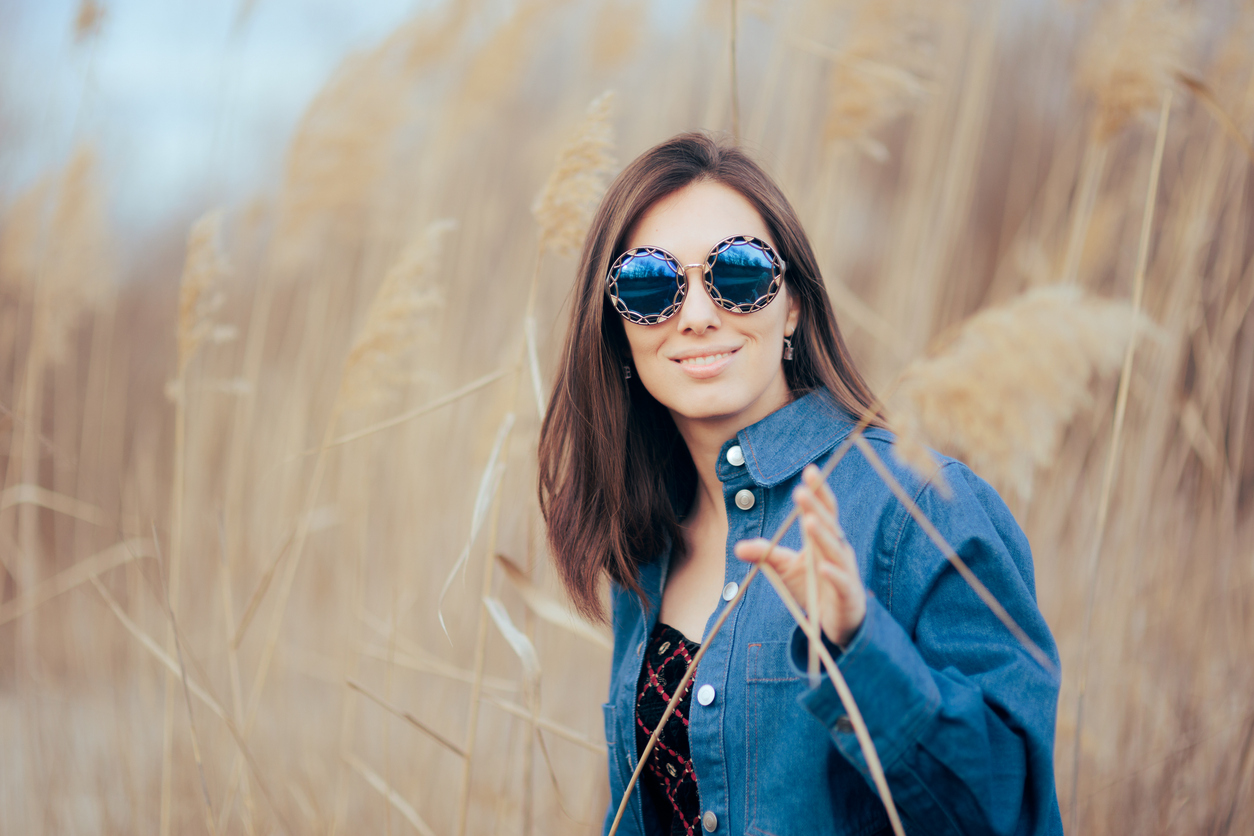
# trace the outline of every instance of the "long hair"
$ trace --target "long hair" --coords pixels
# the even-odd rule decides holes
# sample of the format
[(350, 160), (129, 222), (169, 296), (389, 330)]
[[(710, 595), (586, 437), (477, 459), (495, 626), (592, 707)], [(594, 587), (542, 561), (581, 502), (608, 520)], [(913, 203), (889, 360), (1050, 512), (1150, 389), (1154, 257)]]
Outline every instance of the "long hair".
[(697, 487), (697, 471), (669, 411), (647, 392), (636, 375), (625, 381), (623, 369), (632, 358), (623, 325), (605, 290), (607, 270), (623, 249), (633, 225), (655, 202), (697, 181), (711, 180), (734, 189), (750, 201), (767, 224), (778, 252), (787, 265), (785, 284), (800, 301), (800, 316), (793, 336), (794, 360), (784, 364), (786, 381), (793, 396), (824, 387), (855, 420), (869, 410), (878, 417), (870, 389), (856, 369), (839, 330), (811, 245), (791, 205), (769, 175), (741, 150), (698, 132), (677, 135), (638, 156), (611, 184), (594, 217), (583, 247), (572, 299), (571, 321), (539, 440), (539, 499), (551, 550), (564, 585), (580, 613), (600, 622), (606, 618), (597, 592), (602, 573), (646, 601), (639, 582), (639, 566), (657, 557), (669, 546), (675, 559), (687, 550), (679, 524)]

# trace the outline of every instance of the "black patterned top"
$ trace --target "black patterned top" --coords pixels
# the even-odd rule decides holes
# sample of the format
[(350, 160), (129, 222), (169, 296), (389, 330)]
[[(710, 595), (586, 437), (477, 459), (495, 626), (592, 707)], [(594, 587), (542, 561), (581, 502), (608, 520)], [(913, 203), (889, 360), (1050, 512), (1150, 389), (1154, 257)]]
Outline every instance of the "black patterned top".
[[(700, 833), (700, 807), (694, 770), (691, 762), (688, 731), (689, 714), (692, 698), (692, 683), (689, 682), (679, 703), (664, 727), (641, 775), (641, 781), (652, 800), (664, 832), (673, 836), (693, 836)], [(637, 757), (641, 754), (674, 692), (673, 687), (683, 677), (700, 645), (686, 639), (680, 631), (659, 620), (650, 637), (637, 687), (636, 716)]]

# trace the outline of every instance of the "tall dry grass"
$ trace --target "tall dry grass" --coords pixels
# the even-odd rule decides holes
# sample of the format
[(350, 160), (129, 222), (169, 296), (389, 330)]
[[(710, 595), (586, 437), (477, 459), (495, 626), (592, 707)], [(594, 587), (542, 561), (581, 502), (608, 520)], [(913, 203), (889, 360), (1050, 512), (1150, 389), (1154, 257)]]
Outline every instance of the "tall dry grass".
[[(970, 461), (1005, 494), (1033, 544), (1040, 604), (1058, 639), (1064, 668), (1055, 765), (1067, 827), (1079, 833), (1247, 833), (1254, 829), (1254, 547), (1251, 385), (1254, 378), (1254, 257), (1248, 138), (1254, 137), (1254, 75), (1249, 8), (1236, 2), (1043, 4), (783, 1), (743, 4), (713, 3), (686, 14), (627, 0), (450, 3), (346, 61), (302, 120), (274, 192), (220, 216), (223, 270), (209, 222), (153, 242), (112, 238), (91, 154), (78, 154), (3, 209), (0, 232), (0, 452), (6, 456), (0, 510), (0, 809), (4, 832), (597, 832), (607, 803), (600, 713), (609, 661), (605, 631), (573, 619), (547, 566), (534, 500), (534, 444), (564, 320), (579, 226), (614, 165), (680, 129), (733, 127), (780, 180), (812, 234), (846, 336), (875, 387), (933, 443)], [(1153, 324), (1131, 349), (1135, 307)], [(111, 36), (87, 3), (93, 40)], [(115, 264), (139, 265), (118, 285)]]

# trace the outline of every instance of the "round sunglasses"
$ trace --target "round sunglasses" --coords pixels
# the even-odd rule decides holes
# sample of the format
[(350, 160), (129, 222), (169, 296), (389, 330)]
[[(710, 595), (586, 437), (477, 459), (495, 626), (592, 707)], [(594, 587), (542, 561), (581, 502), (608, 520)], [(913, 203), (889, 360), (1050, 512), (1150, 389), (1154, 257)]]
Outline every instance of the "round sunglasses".
[(657, 247), (640, 247), (627, 250), (614, 261), (607, 274), (607, 291), (615, 307), (626, 320), (639, 324), (659, 324), (679, 311), (687, 292), (686, 271), (694, 266), (702, 268), (705, 286), (712, 300), (721, 307), (733, 313), (752, 313), (765, 307), (777, 295), (782, 284), (785, 263), (766, 242), (752, 236), (738, 235), (723, 239), (711, 249), (703, 263), (683, 265), (669, 252)]

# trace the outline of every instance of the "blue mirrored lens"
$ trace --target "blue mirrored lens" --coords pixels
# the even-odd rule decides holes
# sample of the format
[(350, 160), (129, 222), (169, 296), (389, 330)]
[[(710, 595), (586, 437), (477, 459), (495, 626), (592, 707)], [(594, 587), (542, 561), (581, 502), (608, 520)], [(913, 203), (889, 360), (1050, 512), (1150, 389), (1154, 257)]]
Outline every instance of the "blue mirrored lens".
[(645, 316), (659, 315), (677, 302), (681, 287), (674, 264), (659, 254), (646, 252), (630, 256), (624, 259), (618, 274), (616, 294), (629, 311)]
[(718, 295), (734, 306), (750, 305), (769, 292), (774, 276), (772, 259), (762, 250), (750, 243), (737, 243), (731, 245), (719, 254), (711, 270), (712, 282)]

